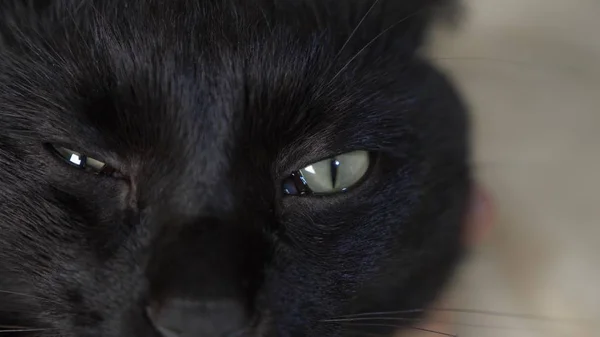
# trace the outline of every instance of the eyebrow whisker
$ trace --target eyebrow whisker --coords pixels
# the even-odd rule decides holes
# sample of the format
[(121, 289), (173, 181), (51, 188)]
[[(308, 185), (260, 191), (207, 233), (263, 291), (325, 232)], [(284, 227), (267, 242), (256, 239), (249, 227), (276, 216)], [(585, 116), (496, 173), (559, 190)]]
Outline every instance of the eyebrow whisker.
[(338, 52), (335, 58), (337, 60), (339, 56), (340, 56), (347, 46), (351, 41), (358, 31), (359, 29), (377, 5), (378, 4), (380, 0), (375, 0), (367, 11), (363, 16), (349, 36)]

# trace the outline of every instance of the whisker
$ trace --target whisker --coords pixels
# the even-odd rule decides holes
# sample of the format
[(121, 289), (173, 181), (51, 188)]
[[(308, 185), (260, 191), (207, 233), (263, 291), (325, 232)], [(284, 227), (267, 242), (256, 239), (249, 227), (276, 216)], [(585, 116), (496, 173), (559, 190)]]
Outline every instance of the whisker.
[[(353, 30), (348, 37), (336, 55), (333, 62), (326, 68), (325, 73), (329, 73), (334, 66), (337, 62), (339, 58), (348, 45), (352, 40), (364, 22), (375, 8), (380, 0), (375, 0), (370, 7), (366, 12)], [(332, 83), (332, 81), (339, 75), (339, 71), (331, 80), (324, 85), (325, 88)], [(348, 64), (343, 67), (347, 68)], [(356, 54), (354, 58), (358, 57)], [(319, 97), (322, 95), (318, 95)]]
[(362, 313), (340, 316), (336, 318), (345, 318), (362, 317), (377, 316), (401, 314), (420, 313), (429, 311), (438, 312), (447, 312), (471, 314), (483, 315), (501, 317), (522, 319), (526, 320), (560, 322), (582, 323), (579, 320), (560, 318), (528, 314), (514, 314), (510, 313), (485, 310), (468, 309), (446, 308), (431, 308), (429, 309), (416, 309), (395, 311)]
[(335, 58), (337, 60), (338, 58), (342, 53), (358, 31), (359, 29), (377, 5), (378, 4), (380, 0), (375, 0), (367, 11), (363, 16), (349, 36), (344, 43), (338, 52)]
[(44, 298), (38, 297), (36, 296), (23, 293), (8, 291), (4, 290), (0, 290), (0, 293), (14, 295), (26, 297), (37, 299), (44, 300)]
[(391, 311), (373, 312), (361, 313), (344, 315), (336, 317), (337, 318), (347, 318), (360, 317), (364, 317), (382, 315), (406, 314), (413, 313), (419, 313), (427, 311), (424, 309), (411, 309), (409, 310)]
[(487, 325), (466, 323), (462, 322), (434, 320), (415, 318), (391, 317), (354, 317), (356, 318), (351, 318), (331, 319), (319, 321), (326, 323), (339, 323), (341, 324), (357, 322), (368, 322), (385, 321), (408, 322), (418, 322), (416, 323), (425, 322), (447, 325), (458, 326), (472, 328), (477, 328), (495, 330), (513, 330), (518, 331), (529, 330), (531, 329), (508, 326)]
[(50, 330), (48, 329), (10, 329), (8, 330), (0, 330), (0, 334), (5, 333), (12, 333), (29, 332), (41, 332)]
[(363, 336), (376, 337), (390, 337), (387, 335), (383, 335), (379, 333), (370, 332), (358, 330), (350, 330), (348, 329), (344, 331), (346, 331), (354, 333), (356, 336), (356, 333), (358, 333)]
[(419, 331), (431, 333), (439, 336), (454, 337), (458, 337), (458, 335), (454, 334), (447, 333), (439, 331), (423, 328), (412, 326), (407, 326), (409, 327), (399, 325), (387, 324), (355, 324), (350, 323), (345, 325), (350, 325), (358, 327), (362, 326), (365, 327), (382, 327), (395, 328), (399, 329), (404, 328)]
[(59, 304), (61, 304), (57, 302), (47, 298), (36, 296), (24, 293), (9, 291), (4, 290), (0, 290), (0, 294), (7, 294), (12, 295), (25, 297), (53, 303)]
[(422, 8), (408, 15), (396, 22), (392, 24), (387, 28), (378, 34), (371, 40), (362, 47), (332, 78), (328, 83), (329, 85), (346, 70), (361, 54), (381, 37), (388, 32), (400, 24), (413, 17), (421, 12), (427, 8)]
[(458, 335), (454, 334), (446, 333), (434, 330), (417, 327), (413, 327), (415, 326), (408, 328), (419, 331), (427, 332), (438, 335), (443, 336), (454, 337), (458, 337)]
[(342, 318), (330, 319), (320, 320), (320, 322), (329, 323), (335, 323), (354, 322), (367, 321), (382, 320), (386, 320), (409, 321), (422, 321), (422, 319), (414, 318), (391, 317), (356, 317), (352, 318)]

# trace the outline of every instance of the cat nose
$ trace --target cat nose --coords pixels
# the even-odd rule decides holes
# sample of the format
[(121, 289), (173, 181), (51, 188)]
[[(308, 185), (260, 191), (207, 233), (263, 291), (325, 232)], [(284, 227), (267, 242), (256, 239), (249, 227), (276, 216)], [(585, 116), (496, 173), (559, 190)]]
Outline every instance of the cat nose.
[(156, 329), (165, 337), (236, 337), (241, 335), (247, 325), (246, 311), (242, 304), (234, 300), (210, 300), (196, 301), (184, 299), (173, 299), (160, 304), (160, 306), (154, 305), (147, 308), (147, 314)]

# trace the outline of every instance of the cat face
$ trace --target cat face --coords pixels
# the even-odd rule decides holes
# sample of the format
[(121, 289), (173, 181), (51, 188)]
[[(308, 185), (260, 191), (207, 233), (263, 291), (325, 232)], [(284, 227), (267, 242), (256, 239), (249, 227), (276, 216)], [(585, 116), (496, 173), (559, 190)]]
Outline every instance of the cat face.
[(470, 187), (466, 112), (449, 81), (415, 53), (427, 21), (422, 1), (355, 2), (183, 1), (101, 1), (57, 1), (34, 9), (4, 4), (0, 63), (0, 325), (31, 328), (33, 336), (267, 336), (362, 336), (365, 332), (388, 334), (394, 329), (352, 325), (330, 319), (357, 313), (424, 308), (438, 293), (460, 256), (460, 230)]

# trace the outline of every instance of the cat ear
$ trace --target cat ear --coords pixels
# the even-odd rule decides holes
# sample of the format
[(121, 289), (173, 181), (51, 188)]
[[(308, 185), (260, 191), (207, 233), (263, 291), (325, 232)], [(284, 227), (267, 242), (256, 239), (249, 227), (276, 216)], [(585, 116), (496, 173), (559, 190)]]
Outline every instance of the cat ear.
[(464, 225), (463, 234), (463, 239), (466, 247), (470, 247), (478, 244), (486, 239), (489, 235), (493, 227), (495, 215), (493, 199), (487, 190), (477, 183), (471, 193), (471, 200), (469, 204)]

